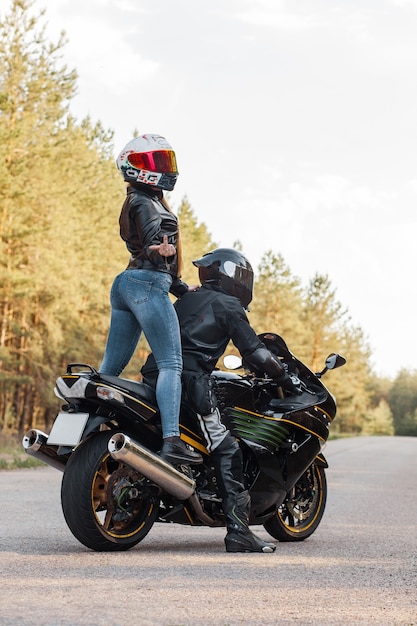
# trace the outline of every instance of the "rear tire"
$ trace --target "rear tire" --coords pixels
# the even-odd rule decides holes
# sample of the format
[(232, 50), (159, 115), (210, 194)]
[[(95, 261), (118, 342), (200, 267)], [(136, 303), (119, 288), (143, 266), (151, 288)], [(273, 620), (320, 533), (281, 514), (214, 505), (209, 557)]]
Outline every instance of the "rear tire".
[(304, 473), (287, 495), (284, 501), (273, 516), (265, 522), (264, 527), (271, 536), (281, 542), (302, 541), (311, 536), (319, 525), (325, 510), (327, 495), (327, 483), (324, 468), (313, 463)]
[(141, 474), (112, 458), (107, 447), (112, 431), (103, 431), (92, 436), (80, 444), (72, 454), (65, 468), (61, 489), (61, 504), (66, 523), (77, 540), (90, 549), (98, 551), (124, 551), (130, 549), (144, 539), (152, 527), (157, 516), (159, 500), (154, 486)]

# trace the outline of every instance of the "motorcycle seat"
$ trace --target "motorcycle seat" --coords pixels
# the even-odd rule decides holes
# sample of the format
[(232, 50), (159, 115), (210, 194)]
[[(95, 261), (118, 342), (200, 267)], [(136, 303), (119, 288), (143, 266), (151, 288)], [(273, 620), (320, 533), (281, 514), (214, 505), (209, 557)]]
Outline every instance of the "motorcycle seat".
[(101, 380), (113, 386), (128, 392), (135, 397), (152, 404), (156, 404), (156, 400), (155, 389), (145, 383), (121, 378), (115, 376), (101, 375)]
[(216, 380), (235, 380), (242, 379), (242, 377), (236, 373), (232, 372), (218, 370), (214, 370), (211, 374), (211, 377)]

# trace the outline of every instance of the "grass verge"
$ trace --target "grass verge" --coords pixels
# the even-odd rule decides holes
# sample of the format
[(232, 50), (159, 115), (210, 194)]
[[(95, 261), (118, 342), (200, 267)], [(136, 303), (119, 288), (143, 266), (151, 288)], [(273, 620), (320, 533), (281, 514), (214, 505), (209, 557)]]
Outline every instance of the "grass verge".
[(24, 468), (32, 468), (44, 466), (46, 465), (25, 452), (17, 437), (11, 436), (0, 435), (0, 470), (6, 470)]

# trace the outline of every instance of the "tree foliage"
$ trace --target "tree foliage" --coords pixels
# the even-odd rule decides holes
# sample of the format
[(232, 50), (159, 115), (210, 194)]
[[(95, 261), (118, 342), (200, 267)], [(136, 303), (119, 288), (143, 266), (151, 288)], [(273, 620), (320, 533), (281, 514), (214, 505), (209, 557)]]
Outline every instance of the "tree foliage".
[(183, 266), (182, 277), (184, 281), (190, 284), (198, 284), (198, 272), (192, 262), (216, 247), (216, 243), (213, 242), (211, 236), (204, 223), (198, 223), (194, 212), (187, 197), (183, 197), (177, 212), (181, 228), (181, 232), (183, 243)]
[(256, 279), (253, 302), (250, 306), (250, 320), (257, 329), (256, 319), (261, 321), (262, 327), (258, 332), (277, 332), (289, 342), (294, 353), (300, 354), (301, 347), (302, 325), (299, 314), (302, 306), (302, 291), (299, 279), (293, 276), (282, 255), (267, 251), (263, 256), (256, 275)]
[[(32, 1), (14, 0), (10, 12), (0, 24), (0, 137), (1, 141), (0, 196), (0, 347), (2, 358), (0, 377), (2, 388), (1, 412), (3, 427), (17, 421), (19, 431), (40, 417), (48, 422), (48, 414), (55, 402), (51, 390), (51, 379), (83, 346), (87, 358), (97, 359), (97, 349), (103, 345), (103, 312), (107, 307), (109, 280), (120, 263), (122, 247), (116, 237), (109, 238), (107, 232), (112, 219), (110, 208), (120, 193), (120, 184), (108, 157), (111, 134), (105, 133), (100, 124), (94, 125), (87, 119), (78, 124), (69, 113), (69, 103), (75, 92), (76, 74), (61, 63), (62, 36), (57, 44), (47, 44), (43, 27), (39, 25), (43, 15), (31, 16)], [(95, 321), (94, 328), (87, 322), (92, 316)]]
[(395, 431), (395, 435), (410, 436), (417, 436), (417, 372), (410, 372), (406, 370), (401, 370), (396, 378), (388, 395), (388, 399), (392, 412)]
[[(34, 16), (32, 0), (13, 0), (10, 11), (0, 22), (0, 428), (7, 432), (21, 433), (34, 425), (48, 429), (59, 405), (53, 394), (53, 383), (69, 362), (86, 362), (98, 367), (103, 354), (110, 316), (109, 293), (114, 276), (127, 266), (128, 254), (119, 236), (118, 219), (125, 192), (124, 185), (113, 160), (112, 133), (88, 118), (78, 121), (70, 114), (71, 100), (75, 94), (77, 75), (62, 62), (64, 35), (53, 45), (46, 40), (43, 11)], [(292, 352), (314, 371), (322, 369), (327, 354), (337, 350), (347, 358), (347, 366), (332, 373), (324, 380), (338, 400), (339, 411), (334, 427), (341, 433), (390, 434), (394, 428), (396, 434), (417, 435), (417, 376), (403, 371), (393, 384), (373, 377), (369, 364), (370, 353), (361, 329), (352, 325), (346, 309), (339, 302), (328, 276), (316, 274), (305, 288), (292, 273), (282, 256), (266, 251), (256, 272), (255, 294), (248, 317), (257, 332), (274, 331), (283, 336)], [(191, 261), (217, 246), (204, 223), (199, 223), (188, 200), (185, 196), (177, 210), (181, 226), (184, 260), (183, 279), (190, 284), (198, 283), (198, 274)], [(124, 375), (138, 378), (140, 368), (148, 353), (147, 343), (143, 338)]]
[(386, 400), (382, 399), (376, 407), (372, 407), (368, 410), (366, 418), (361, 431), (363, 435), (392, 435), (395, 433), (392, 413), (389, 405)]

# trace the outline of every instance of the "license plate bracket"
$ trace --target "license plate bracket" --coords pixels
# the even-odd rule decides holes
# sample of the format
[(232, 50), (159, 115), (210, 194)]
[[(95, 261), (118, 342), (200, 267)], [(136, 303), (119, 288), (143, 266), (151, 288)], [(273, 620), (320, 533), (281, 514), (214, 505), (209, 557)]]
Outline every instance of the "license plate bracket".
[(76, 413), (60, 412), (57, 416), (50, 432), (47, 442), (48, 445), (73, 446), (77, 445), (81, 440), (86, 424), (89, 417), (89, 413)]

